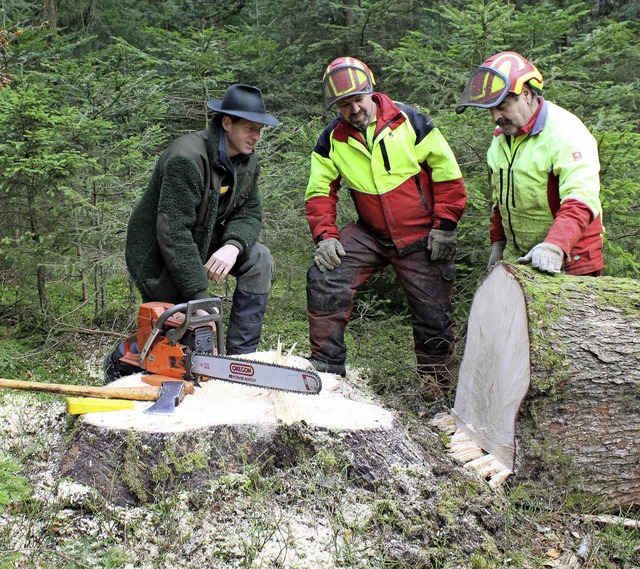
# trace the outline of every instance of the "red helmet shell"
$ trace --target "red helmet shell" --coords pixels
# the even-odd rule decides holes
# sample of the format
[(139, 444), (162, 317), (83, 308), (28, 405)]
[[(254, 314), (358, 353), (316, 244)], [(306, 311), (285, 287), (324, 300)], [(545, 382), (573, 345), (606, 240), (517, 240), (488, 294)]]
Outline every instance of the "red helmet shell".
[(488, 67), (497, 70), (509, 78), (510, 82), (509, 92), (519, 95), (522, 91), (524, 84), (528, 82), (535, 88), (541, 91), (543, 87), (543, 77), (535, 65), (518, 53), (505, 51), (494, 55), (485, 61), (481, 67)]
[(529, 83), (532, 88), (539, 92), (543, 87), (543, 77), (535, 66), (529, 61), (519, 54), (514, 52), (500, 52), (487, 59), (482, 65), (473, 70), (456, 109), (457, 114), (463, 112), (466, 107), (492, 108), (500, 104), (509, 93), (521, 94), (525, 83)]
[(356, 58), (348, 57), (339, 57), (331, 62), (324, 72), (322, 84), (324, 102), (327, 109), (331, 108), (336, 102), (344, 98), (359, 94), (369, 94), (373, 92), (375, 84), (375, 80), (373, 74), (366, 64)]

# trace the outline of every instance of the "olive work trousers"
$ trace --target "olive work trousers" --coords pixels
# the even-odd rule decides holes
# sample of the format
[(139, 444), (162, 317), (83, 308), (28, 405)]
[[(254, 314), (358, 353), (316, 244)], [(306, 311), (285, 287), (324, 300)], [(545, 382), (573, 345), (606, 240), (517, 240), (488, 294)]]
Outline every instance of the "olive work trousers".
[(455, 342), (451, 309), (455, 271), (453, 261), (431, 261), (426, 247), (400, 257), (394, 245), (384, 245), (361, 225), (354, 223), (345, 227), (340, 233), (340, 241), (345, 251), (341, 264), (333, 270), (321, 272), (313, 262), (307, 273), (307, 307), (309, 326), (311, 357), (332, 364), (344, 364), (346, 359), (344, 332), (352, 313), (356, 291), (371, 277), (389, 265), (393, 267), (399, 282), (406, 294), (412, 320), (414, 344), (419, 374), (430, 374), (445, 391), (452, 385), (452, 355)]

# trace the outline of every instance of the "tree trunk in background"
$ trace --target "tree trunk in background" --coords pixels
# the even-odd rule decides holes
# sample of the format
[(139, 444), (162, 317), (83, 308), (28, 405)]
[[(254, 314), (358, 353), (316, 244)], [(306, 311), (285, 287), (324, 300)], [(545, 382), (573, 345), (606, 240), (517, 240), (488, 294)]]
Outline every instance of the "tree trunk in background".
[(545, 275), (528, 268), (499, 263), (487, 276), (477, 290), (470, 312), (466, 347), (461, 365), (453, 414), (459, 427), (477, 444), (514, 471), (516, 482), (525, 481), (560, 496), (563, 490), (584, 495), (604, 508), (623, 508), (640, 505), (640, 286), (636, 280)]
[(55, 29), (57, 26), (58, 13), (58, 9), (56, 0), (45, 0), (43, 8), (43, 15), (45, 20), (49, 22), (50, 28)]

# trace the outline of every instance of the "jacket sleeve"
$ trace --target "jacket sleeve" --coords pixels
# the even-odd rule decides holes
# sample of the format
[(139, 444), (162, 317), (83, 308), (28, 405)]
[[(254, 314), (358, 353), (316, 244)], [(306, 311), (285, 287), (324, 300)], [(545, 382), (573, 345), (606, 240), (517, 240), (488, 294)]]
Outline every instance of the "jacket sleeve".
[[(241, 252), (257, 242), (262, 226), (262, 207), (261, 200), (258, 189), (258, 179), (260, 171), (260, 166), (257, 162), (255, 173), (248, 172), (244, 175), (252, 176), (252, 180), (247, 181), (248, 187), (248, 193), (245, 200), (241, 197), (243, 201), (239, 207), (233, 211), (227, 219), (222, 236), (223, 243), (231, 243), (240, 248)], [(238, 181), (238, 186), (244, 186), (240, 179)]]
[(491, 243), (501, 241), (506, 241), (506, 236), (503, 225), (502, 220), (499, 204), (496, 202), (493, 207), (490, 219), (490, 239)]
[(600, 166), (596, 141), (585, 126), (575, 117), (571, 117), (574, 123), (561, 130), (561, 135), (556, 139), (557, 144), (552, 174), (557, 185), (557, 189), (554, 193), (559, 202), (555, 207), (551, 204), (552, 209), (558, 208), (554, 213), (554, 221), (545, 240), (562, 248), (566, 255), (570, 254), (575, 244), (584, 234), (590, 223), (601, 214), (599, 171)]
[(202, 199), (204, 188), (203, 179), (196, 165), (184, 156), (177, 155), (170, 158), (165, 164), (158, 204), (156, 226), (158, 244), (172, 279), (182, 294), (188, 298), (199, 292), (208, 288), (208, 281), (204, 272), (203, 263), (198, 247), (193, 238), (192, 229), (196, 221), (197, 211)]
[(440, 228), (444, 219), (448, 221), (443, 225), (453, 229), (462, 216), (466, 205), (466, 191), (461, 172), (454, 154), (446, 140), (439, 130), (433, 126), (430, 119), (422, 115), (418, 115), (429, 121), (425, 124), (432, 125), (425, 137), (421, 138), (421, 132), (426, 129), (417, 128), (416, 153), (419, 162), (428, 168), (432, 182), (434, 206), (434, 228)]
[(314, 242), (339, 237), (339, 230), (336, 224), (338, 196), (338, 191), (340, 187), (341, 177), (339, 172), (329, 155), (330, 143), (330, 131), (329, 126), (319, 138), (311, 157), (310, 174), (305, 196), (306, 215)]
[(557, 245), (564, 251), (565, 255), (569, 256), (574, 246), (584, 233), (589, 225), (594, 219), (592, 210), (585, 203), (572, 199), (568, 199), (562, 204), (548, 233), (545, 242), (551, 243)]

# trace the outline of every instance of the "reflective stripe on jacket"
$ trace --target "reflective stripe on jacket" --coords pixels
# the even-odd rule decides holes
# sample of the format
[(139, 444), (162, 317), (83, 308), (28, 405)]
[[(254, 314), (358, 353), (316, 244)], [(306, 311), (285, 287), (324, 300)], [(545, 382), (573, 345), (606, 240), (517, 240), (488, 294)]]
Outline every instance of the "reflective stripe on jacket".
[(602, 253), (602, 214), (599, 196), (599, 161), (596, 141), (582, 122), (574, 115), (562, 108), (541, 98), (542, 107), (530, 132), (518, 137), (507, 137), (498, 130), (488, 151), (487, 158), (494, 203), (491, 227), (491, 241), (507, 240), (504, 258), (509, 261), (515, 261), (541, 242), (554, 243), (565, 252), (565, 271), (572, 274), (586, 274), (601, 270), (604, 265)]
[(392, 241), (400, 253), (406, 253), (425, 246), (430, 228), (440, 228), (443, 221), (448, 219), (443, 228), (454, 229), (462, 214), (466, 203), (466, 194), (459, 167), (449, 145), (429, 117), (408, 106), (394, 102), (385, 95), (375, 92), (372, 97), (377, 106), (377, 120), (370, 150), (360, 131), (341, 118), (337, 118), (328, 125), (320, 136), (312, 154), (310, 176), (305, 198), (307, 218), (315, 242), (340, 236), (336, 223), (336, 207), (339, 189), (344, 182), (349, 189), (359, 215), (359, 222), (378, 237)]

